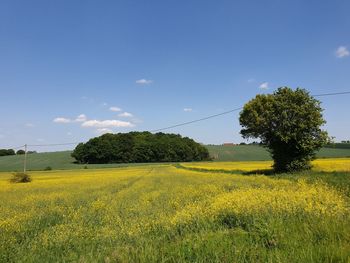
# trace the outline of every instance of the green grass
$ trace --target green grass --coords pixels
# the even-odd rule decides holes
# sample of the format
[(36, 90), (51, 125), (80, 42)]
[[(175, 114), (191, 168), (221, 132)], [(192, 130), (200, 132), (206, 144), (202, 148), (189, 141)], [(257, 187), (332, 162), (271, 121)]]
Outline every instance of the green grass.
[[(179, 219), (178, 215), (197, 207), (205, 208), (222, 195), (246, 189), (259, 189), (268, 195), (270, 190), (276, 188), (288, 189), (295, 187), (294, 181), (308, 174), (287, 175), (290, 177), (270, 177), (207, 173), (178, 169), (170, 165), (150, 165), (112, 169), (32, 172), (33, 182), (25, 184), (9, 184), (10, 173), (0, 173), (0, 194), (2, 202), (0, 206), (0, 262), (170, 262), (312, 262), (350, 262), (350, 222), (347, 216), (319, 216), (302, 212), (295, 214), (269, 212), (265, 213), (224, 213), (214, 220), (197, 213), (191, 214), (190, 220)], [(325, 182), (340, 189), (349, 185), (349, 174), (344, 181), (339, 174), (328, 173)], [(311, 184), (326, 178), (321, 174), (312, 174)]]
[(308, 182), (309, 183), (321, 182), (325, 183), (334, 188), (338, 190), (346, 195), (350, 198), (350, 172), (336, 172), (338, 171), (330, 172), (322, 172), (310, 171), (308, 172), (304, 172), (293, 174), (287, 174), (271, 175), (275, 179), (286, 179), (290, 180), (295, 181), (302, 179)]
[(176, 164), (175, 167), (186, 170), (192, 171), (212, 174), (213, 173), (219, 173), (235, 175), (242, 174), (240, 175), (250, 176), (259, 174), (269, 176), (274, 179), (286, 179), (290, 180), (295, 181), (302, 179), (309, 183), (322, 182), (330, 186), (335, 188), (343, 193), (349, 197), (350, 197), (350, 172), (339, 172), (337, 171), (331, 172), (309, 171), (290, 174), (290, 173), (274, 174), (272, 169), (256, 171), (247, 172), (239, 170), (226, 170), (218, 168), (219, 169), (207, 169), (203, 168), (187, 167), (180, 164)]
[(212, 145), (208, 145), (207, 147), (211, 156), (214, 157), (214, 161), (256, 161), (271, 160), (270, 155), (266, 149), (260, 146), (252, 145), (238, 145), (232, 146)]
[[(99, 168), (108, 168), (129, 166), (136, 165), (141, 165), (139, 164), (95, 164), (89, 165), (75, 164), (73, 159), (70, 155), (72, 151), (63, 151), (59, 152), (54, 152), (31, 154), (28, 155), (28, 160), (27, 164), (28, 170), (43, 170), (49, 166), (54, 170), (81, 169), (85, 167), (85, 166), (90, 169)], [(272, 160), (267, 150), (261, 146), (251, 145), (223, 146), (219, 145), (215, 146), (209, 144), (207, 147), (211, 156), (218, 157), (213, 161), (257, 161)], [(8, 156), (0, 157), (0, 171), (22, 171), (24, 158), (23, 154), (18, 156)], [(318, 158), (350, 157), (350, 149), (336, 148), (323, 148), (317, 155)]]
[[(138, 165), (142, 164), (89, 164), (87, 165), (74, 163), (75, 159), (71, 157), (71, 151), (61, 151), (59, 152), (36, 153), (27, 155), (27, 170), (31, 171), (40, 170), (45, 170), (45, 168), (50, 167), (54, 170), (84, 169), (86, 166), (88, 169), (101, 168), (111, 168)], [(6, 156), (0, 157), (0, 171), (11, 171), (15, 172), (23, 170), (24, 155), (18, 155), (13, 156)]]
[[(238, 145), (232, 146), (212, 145), (208, 145), (207, 147), (211, 156), (215, 157), (215, 161), (260, 161), (271, 160), (270, 154), (265, 148), (257, 145)], [(346, 157), (350, 157), (350, 149), (344, 148), (322, 148), (317, 154), (317, 158), (329, 158)]]
[(327, 145), (324, 147), (331, 148), (337, 148), (350, 149), (350, 143), (334, 143), (332, 144)]

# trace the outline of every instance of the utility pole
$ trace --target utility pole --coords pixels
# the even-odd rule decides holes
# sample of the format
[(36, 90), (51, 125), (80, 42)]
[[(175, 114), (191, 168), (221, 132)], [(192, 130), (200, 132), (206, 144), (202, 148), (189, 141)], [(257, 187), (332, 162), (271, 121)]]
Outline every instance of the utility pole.
[(25, 150), (23, 151), (25, 151), (24, 156), (24, 167), (23, 172), (26, 173), (27, 159), (27, 144), (24, 145)]

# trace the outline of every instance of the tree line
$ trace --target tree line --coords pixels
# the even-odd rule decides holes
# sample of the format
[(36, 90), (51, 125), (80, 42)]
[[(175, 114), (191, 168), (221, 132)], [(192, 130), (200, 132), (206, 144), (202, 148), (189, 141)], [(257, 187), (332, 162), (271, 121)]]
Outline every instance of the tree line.
[(332, 143), (325, 145), (325, 147), (330, 148), (346, 149), (350, 149), (350, 142), (343, 142), (339, 143)]
[(159, 162), (176, 162), (199, 161), (210, 159), (207, 148), (191, 139), (187, 137), (183, 137), (177, 134), (173, 134), (159, 133), (153, 134), (149, 132), (131, 132), (127, 133), (107, 134), (90, 139), (88, 142), (78, 144), (71, 155), (76, 159), (78, 163), (89, 163), (93, 164), (104, 163), (130, 163)]
[[(25, 151), (20, 149), (21, 150), (16, 151), (16, 152), (12, 149), (0, 149), (0, 156), (4, 156), (19, 155), (25, 154)], [(28, 151), (27, 154), (37, 153), (36, 152), (36, 151)]]

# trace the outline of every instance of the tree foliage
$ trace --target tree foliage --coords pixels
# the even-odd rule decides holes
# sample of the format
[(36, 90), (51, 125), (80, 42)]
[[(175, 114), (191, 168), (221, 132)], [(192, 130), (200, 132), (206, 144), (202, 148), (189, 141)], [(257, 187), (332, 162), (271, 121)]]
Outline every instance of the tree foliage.
[(0, 149), (0, 156), (2, 156), (15, 155), (15, 151), (12, 149)]
[(25, 151), (23, 150), (19, 150), (15, 153), (18, 155), (22, 155), (25, 154)]
[(262, 95), (258, 95), (246, 104), (240, 114), (240, 123), (243, 128), (240, 132), (244, 138), (260, 138), (261, 142), (270, 150), (274, 163), (274, 167), (277, 172), (294, 171), (311, 168), (310, 161), (315, 157), (315, 152), (327, 143), (328, 137), (326, 131), (321, 130), (321, 126), (326, 123), (323, 117), (320, 102), (311, 96), (306, 90), (298, 88), (295, 91), (287, 87), (281, 87), (272, 94)]
[(131, 133), (106, 134), (91, 139), (86, 143), (79, 143), (71, 155), (80, 163), (111, 163), (154, 162), (167, 162), (190, 161), (194, 161), (209, 160), (209, 155), (208, 150), (203, 146), (197, 143), (193, 140), (187, 137), (181, 137), (181, 135), (160, 133), (153, 134), (149, 132), (129, 132)]

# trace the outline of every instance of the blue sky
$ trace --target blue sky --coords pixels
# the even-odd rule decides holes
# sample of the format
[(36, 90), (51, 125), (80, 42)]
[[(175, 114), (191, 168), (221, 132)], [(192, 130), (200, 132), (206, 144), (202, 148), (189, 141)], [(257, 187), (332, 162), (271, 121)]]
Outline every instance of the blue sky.
[[(257, 94), (272, 92), (279, 86), (302, 87), (315, 94), (350, 90), (350, 1), (344, 1), (128, 1), (30, 1), (2, 0), (0, 4), (0, 80), (1, 102), (0, 129), (0, 148), (27, 144), (38, 144), (83, 141), (107, 131), (122, 132), (133, 130), (151, 130), (217, 113), (241, 106)], [(179, 133), (204, 143), (241, 142), (238, 112), (199, 123), (166, 131)], [(349, 100), (348, 96), (322, 97), (322, 103), (327, 124), (325, 128), (338, 140), (350, 139)], [(52, 147), (44, 150), (55, 150), (59, 148)]]

